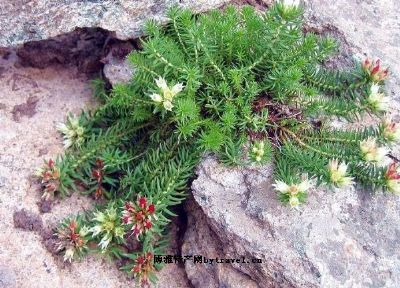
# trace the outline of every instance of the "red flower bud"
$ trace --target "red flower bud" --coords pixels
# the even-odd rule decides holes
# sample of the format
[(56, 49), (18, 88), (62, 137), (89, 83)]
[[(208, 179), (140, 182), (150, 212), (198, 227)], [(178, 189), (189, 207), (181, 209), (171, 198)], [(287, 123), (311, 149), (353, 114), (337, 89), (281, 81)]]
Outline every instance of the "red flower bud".
[(145, 260), (146, 259), (142, 256), (140, 256), (136, 259), (136, 263), (140, 265), (144, 264)]
[(92, 172), (92, 176), (99, 182), (101, 182), (101, 180), (102, 176), (100, 171), (96, 169), (95, 168)]
[(49, 159), (48, 164), (49, 168), (52, 169), (53, 169), (55, 164), (53, 160), (51, 159)]
[(141, 266), (142, 265), (135, 265), (133, 268), (133, 272), (136, 273), (140, 273), (142, 269)]
[(122, 219), (123, 224), (128, 224), (129, 223), (130, 217), (128, 216), (123, 216)]
[(72, 233), (74, 233), (76, 228), (77, 228), (77, 222), (74, 220), (72, 220), (69, 225), (69, 229), (70, 229)]
[(56, 187), (54, 183), (50, 183), (46, 185), (45, 188), (46, 190), (50, 192), (54, 192), (56, 191)]
[(125, 202), (124, 206), (126, 210), (130, 211), (134, 211), (134, 207), (133, 207), (132, 203), (128, 202)]
[(95, 194), (95, 198), (97, 199), (101, 197), (103, 194), (103, 192), (102, 187), (98, 187), (96, 190)]
[(155, 206), (156, 205), (152, 204), (150, 205), (149, 205), (148, 209), (148, 213), (151, 214), (153, 214), (155, 211)]
[(385, 175), (387, 179), (394, 180), (400, 180), (400, 173), (397, 172), (397, 164), (394, 162), (389, 165), (388, 170), (387, 170)]
[(373, 75), (377, 73), (380, 69), (380, 60), (377, 60), (376, 65), (371, 71), (372, 76)]
[(137, 212), (139, 213), (136, 213), (135, 217), (137, 221), (139, 221), (143, 219), (143, 213), (141, 212)]
[(152, 228), (152, 224), (151, 219), (150, 221), (149, 219), (145, 221), (144, 226), (146, 229), (151, 229)]
[(138, 225), (135, 225), (133, 230), (133, 234), (135, 235), (139, 235), (141, 232), (141, 231)]
[(96, 166), (99, 168), (103, 168), (104, 166), (104, 164), (102, 160), (100, 159), (96, 159)]
[(147, 203), (147, 199), (144, 197), (140, 197), (138, 201), (138, 204), (140, 208), (144, 209), (146, 207)]
[(70, 237), (72, 241), (76, 242), (78, 239), (79, 241), (80, 235), (76, 233), (72, 233)]
[(370, 66), (371, 63), (370, 62), (368, 58), (367, 57), (364, 61), (363, 66), (364, 69), (368, 70)]
[(48, 181), (52, 178), (52, 173), (49, 171), (45, 171), (43, 174), (43, 181), (47, 182)]

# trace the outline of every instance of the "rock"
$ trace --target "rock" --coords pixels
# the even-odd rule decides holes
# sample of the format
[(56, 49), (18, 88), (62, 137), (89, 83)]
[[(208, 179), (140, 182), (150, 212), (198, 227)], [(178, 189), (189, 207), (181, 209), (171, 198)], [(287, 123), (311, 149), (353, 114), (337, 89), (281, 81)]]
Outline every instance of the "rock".
[(134, 72), (134, 68), (131, 63), (127, 60), (126, 56), (134, 49), (133, 45), (128, 42), (121, 42), (111, 45), (110, 46), (109, 51), (106, 57), (102, 60), (105, 64), (103, 70), (103, 75), (112, 86), (119, 83), (124, 84), (128, 83), (132, 79)]
[[(305, 13), (306, 20), (309, 26), (321, 31), (334, 30), (333, 34), (342, 34), (341, 41), (345, 40), (350, 45), (351, 53), (358, 53), (358, 56), (363, 57), (367, 56), (381, 58), (384, 64), (390, 67), (391, 75), (387, 84), (387, 92), (398, 100), (398, 95), (400, 95), (400, 51), (399, 47), (400, 37), (397, 18), (400, 11), (400, 7), (396, 1), (379, 1), (375, 0), (365, 1), (337, 0), (335, 1), (325, 0), (303, 0), (306, 6)], [(399, 104), (395, 108), (399, 114)]]
[[(223, 253), (222, 244), (217, 235), (209, 228), (205, 217), (197, 203), (191, 197), (186, 202), (185, 209), (188, 215), (188, 224), (181, 250), (184, 256), (189, 255), (194, 256), (198, 255), (207, 259), (228, 258), (228, 256)], [(185, 262), (185, 268), (187, 276), (194, 287), (240, 287), (255, 288), (259, 286), (252, 280), (247, 275), (236, 269), (229, 264), (217, 264), (214, 260), (212, 264), (208, 263), (196, 263), (193, 260)]]
[(84, 28), (77, 29), (70, 33), (50, 38), (45, 41), (33, 41), (24, 44), (17, 49), (17, 54), (19, 57), (19, 65), (43, 69), (54, 64), (60, 64), (64, 66), (76, 66), (80, 72), (88, 74), (98, 72), (103, 66), (101, 60), (104, 55), (104, 46), (109, 36), (107, 32), (101, 29), (95, 28)]
[[(232, 264), (232, 268), (247, 275), (261, 287), (400, 287), (400, 201), (399, 197), (391, 194), (372, 194), (366, 191), (328, 191), (321, 189), (311, 192), (308, 203), (299, 211), (291, 209), (278, 201), (272, 186), (272, 166), (257, 167), (225, 168), (213, 158), (207, 157), (197, 169), (198, 178), (192, 183), (192, 191), (195, 202), (201, 207), (201, 213), (194, 212), (192, 222), (197, 223), (206, 222), (208, 226), (195, 224), (197, 229), (188, 232), (185, 236), (185, 250), (190, 252), (200, 248), (200, 253), (215, 255), (217, 251), (227, 258), (261, 259), (262, 263)], [(217, 273), (218, 266), (210, 271), (194, 270), (186, 267), (189, 279), (204, 277), (208, 278)], [(203, 235), (212, 235), (211, 239), (204, 244)], [(209, 249), (207, 243), (213, 244)], [(194, 276), (189, 273), (198, 274)]]
[(134, 1), (128, 0), (82, 1), (72, 1), (66, 0), (56, 1), (35, 0), (31, 1), (1, 1), (0, 6), (0, 24), (0, 47), (14, 46), (28, 42), (46, 39), (74, 31), (76, 27), (97, 27), (114, 33), (115, 37), (122, 40), (133, 39), (142, 35), (142, 28), (145, 21), (151, 19), (166, 21), (165, 12), (168, 7), (178, 4), (191, 9), (196, 12), (201, 12), (209, 9), (218, 7), (229, 1), (227, 0), (168, 0), (164, 1), (156, 0), (138, 0)]
[(0, 187), (4, 187), (6, 184), (7, 180), (8, 179), (2, 176), (0, 176)]
[(16, 286), (16, 278), (14, 272), (12, 271), (8, 268), (4, 266), (0, 266), (0, 288), (15, 288)]

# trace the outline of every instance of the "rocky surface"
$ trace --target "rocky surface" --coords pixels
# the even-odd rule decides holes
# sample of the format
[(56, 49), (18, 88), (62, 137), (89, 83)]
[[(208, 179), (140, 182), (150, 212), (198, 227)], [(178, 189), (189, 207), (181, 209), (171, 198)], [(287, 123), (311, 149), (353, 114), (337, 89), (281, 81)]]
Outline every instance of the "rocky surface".
[[(248, 285), (255, 283), (261, 287), (400, 287), (400, 200), (398, 196), (358, 190), (347, 190), (329, 191), (322, 189), (312, 191), (307, 204), (299, 211), (293, 210), (279, 203), (272, 187), (271, 167), (251, 167), (230, 169), (222, 166), (215, 159), (207, 157), (197, 169), (198, 177), (192, 185), (194, 203), (188, 203), (189, 207), (200, 207), (194, 214), (190, 208), (189, 222), (193, 223), (197, 228), (186, 233), (182, 249), (186, 251), (198, 251), (206, 255), (218, 255), (223, 258), (261, 258), (263, 263), (206, 265), (200, 269), (185, 265), (189, 279), (199, 279), (202, 275), (217, 286), (237, 287), (233, 284), (227, 284), (216, 276), (221, 269), (229, 269), (234, 275), (249, 276)], [(378, 57), (390, 66), (392, 74), (386, 89), (393, 100), (390, 113), (396, 119), (400, 119), (399, 109), (400, 73), (399, 21), (397, 17), (400, 7), (393, 1), (358, 1), (340, 0), (336, 1), (308, 0), (306, 4), (307, 30), (320, 34), (330, 34), (343, 42), (341, 56), (327, 64), (339, 68), (349, 64), (349, 57)], [(206, 246), (198, 244), (205, 234), (205, 238)], [(198, 284), (194, 287), (203, 287)]]
[(0, 1), (0, 8), (0, 47), (6, 47), (18, 45), (31, 41), (43, 40), (74, 31), (77, 27), (84, 28), (96, 27), (112, 32), (115, 37), (122, 40), (134, 39), (142, 35), (142, 27), (145, 21), (149, 19), (153, 19), (165, 21), (165, 12), (167, 8), (173, 5), (180, 5), (191, 9), (197, 12), (205, 11), (209, 9), (218, 7), (229, 1), (226, 0), (134, 0), (76, 1), (66, 0), (56, 1), (42, 0), (32, 0), (28, 1)]
[[(272, 186), (271, 167), (226, 168), (220, 165), (214, 158), (207, 157), (197, 169), (198, 178), (193, 182), (192, 188), (195, 203), (188, 205), (201, 207), (201, 211), (190, 209), (189, 221), (195, 225), (186, 233), (183, 251), (194, 252), (210, 257), (246, 259), (251, 263), (218, 264), (198, 264), (201, 268), (185, 265), (190, 280), (203, 277), (202, 281), (213, 281), (213, 287), (250, 287), (256, 283), (261, 287), (399, 287), (400, 283), (400, 220), (400, 200), (398, 196), (387, 194), (372, 195), (366, 191), (343, 190), (339, 191), (328, 191), (320, 189), (311, 192), (308, 203), (299, 212), (283, 205), (278, 201)], [(227, 283), (218, 276), (221, 270), (229, 271), (233, 275), (240, 275), (249, 284), (237, 286), (237, 282)], [(252, 263), (253, 258), (261, 259), (263, 263)], [(192, 281), (195, 287), (204, 287), (201, 283)]]
[(219, 240), (220, 235), (216, 235), (209, 226), (204, 213), (197, 203), (191, 197), (186, 201), (185, 210), (187, 211), (188, 219), (187, 228), (184, 241), (181, 249), (182, 255), (189, 255), (205, 257), (207, 259), (214, 259), (212, 264), (203, 259), (201, 264), (193, 261), (186, 261), (185, 266), (186, 272), (191, 284), (195, 287), (226, 287), (239, 288), (243, 287), (250, 288), (254, 288), (258, 287), (255, 281), (245, 274), (229, 265), (215, 265), (216, 258), (227, 258), (231, 255), (225, 255), (223, 247), (224, 243)]
[[(41, 208), (37, 204), (40, 198), (39, 190), (31, 174), (42, 164), (43, 158), (47, 159), (63, 152), (62, 140), (55, 127), (58, 122), (64, 121), (68, 112), (78, 113), (84, 108), (89, 108), (95, 105), (87, 76), (78, 72), (78, 67), (49, 67), (42, 69), (21, 67), (14, 51), (2, 49), (0, 53), (0, 225), (0, 288), (49, 287), (66, 287), (70, 288), (81, 287), (134, 287), (134, 282), (127, 275), (117, 269), (116, 264), (98, 256), (91, 256), (66, 267), (59, 258), (46, 249), (52, 243), (47, 243), (46, 237), (51, 234), (51, 229), (63, 218), (91, 208), (93, 204), (89, 198), (75, 194), (71, 197), (54, 202), (51, 213), (40, 214)], [(159, 287), (190, 287), (183, 268), (171, 263), (159, 273), (160, 283)], [(171, 254), (177, 253), (172, 249)]]
[(103, 66), (101, 61), (104, 55), (104, 50), (109, 38), (108, 33), (102, 29), (94, 28), (85, 28), (81, 29), (77, 29), (70, 33), (65, 34), (50, 38), (45, 41), (34, 41), (25, 43), (16, 49), (19, 57), (19, 61), (23, 66), (39, 68), (43, 69), (52, 65), (59, 64), (64, 67), (69, 66), (77, 67), (79, 71), (88, 74), (99, 72)]
[(134, 68), (131, 64), (126, 57), (134, 48), (132, 44), (128, 42), (121, 42), (110, 45), (106, 56), (101, 60), (104, 64), (103, 73), (104, 78), (113, 86), (117, 84), (125, 84), (129, 82), (132, 78), (134, 73)]

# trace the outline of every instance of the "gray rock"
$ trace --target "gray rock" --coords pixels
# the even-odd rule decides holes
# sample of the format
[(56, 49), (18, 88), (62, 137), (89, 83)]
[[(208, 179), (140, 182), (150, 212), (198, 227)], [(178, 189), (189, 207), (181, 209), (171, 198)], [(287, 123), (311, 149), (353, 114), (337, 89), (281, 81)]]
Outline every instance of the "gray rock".
[(7, 178), (2, 176), (0, 176), (0, 188), (5, 186), (7, 182)]
[[(333, 32), (333, 36), (338, 36), (341, 41), (345, 40), (346, 42), (344, 46), (348, 46), (350, 54), (359, 54), (356, 56), (363, 57), (367, 56), (381, 58), (384, 64), (389, 66), (391, 74), (388, 82), (387, 89), (388, 94), (392, 96), (398, 100), (400, 92), (400, 33), (398, 16), (400, 12), (400, 7), (397, 1), (386, 1), (372, 0), (364, 1), (342, 0), (331, 1), (329, 0), (303, 0), (306, 5), (306, 20), (309, 26), (314, 27), (319, 32)], [(395, 111), (399, 114), (399, 106), (396, 102)]]
[(16, 286), (16, 278), (14, 272), (8, 268), (4, 266), (0, 266), (0, 288), (15, 288)]
[(116, 84), (125, 84), (129, 82), (132, 78), (134, 73), (134, 68), (131, 63), (127, 60), (126, 55), (134, 49), (133, 45), (128, 42), (123, 43), (118, 43), (111, 46), (110, 50), (107, 55), (103, 61), (105, 64), (103, 70), (103, 75), (113, 87)]
[(239, 288), (243, 287), (250, 288), (255, 288), (259, 286), (247, 275), (236, 269), (230, 264), (215, 263), (216, 259), (227, 258), (230, 256), (223, 254), (222, 244), (218, 237), (208, 226), (205, 216), (197, 203), (191, 197), (186, 201), (185, 209), (188, 214), (188, 224), (181, 250), (183, 255), (190, 255), (194, 257), (199, 256), (209, 259), (214, 259), (212, 263), (203, 261), (199, 263), (192, 261), (185, 261), (185, 268), (187, 276), (194, 287), (222, 287)]
[(110, 37), (104, 30), (96, 28), (83, 28), (81, 29), (75, 29), (73, 32), (50, 38), (45, 41), (34, 41), (25, 43), (19, 47), (16, 52), (18, 56), (18, 64), (28, 67), (33, 67), (43, 69), (47, 67), (57, 65), (65, 67), (68, 66), (74, 66), (78, 68), (78, 71), (88, 74), (98, 73), (104, 65), (101, 62), (104, 55), (104, 50), (105, 44)]
[[(262, 263), (232, 264), (234, 269), (247, 275), (261, 287), (400, 287), (400, 201), (397, 196), (389, 194), (379, 194), (373, 195), (365, 191), (344, 190), (335, 192), (319, 189), (311, 192), (308, 203), (302, 207), (301, 212), (280, 204), (272, 187), (271, 166), (255, 167), (227, 168), (222, 166), (212, 157), (203, 160), (197, 171), (198, 177), (193, 183), (192, 188), (195, 201), (201, 207), (202, 213), (193, 213), (193, 222), (206, 221), (208, 225), (200, 226), (185, 235), (185, 251), (196, 251), (203, 240), (202, 235), (209, 234), (208, 228), (212, 230), (212, 242), (222, 244), (217, 246), (226, 258), (262, 259)], [(198, 278), (200, 273), (209, 279), (211, 272), (193, 271), (187, 267), (189, 279)], [(209, 254), (214, 255), (215, 248), (211, 247)], [(218, 265), (212, 272), (217, 274)]]
[(148, 19), (153, 19), (165, 21), (165, 12), (168, 7), (177, 4), (188, 7), (194, 11), (199, 12), (218, 7), (227, 2), (227, 0), (151, 0), (116, 0), (94, 1), (80, 1), (62, 0), (58, 1), (40, 0), (35, 0), (31, 1), (0, 1), (0, 10), (0, 47), (14, 46), (20, 44), (31, 41), (47, 39), (62, 34), (71, 32), (78, 27), (95, 27), (102, 28), (109, 31), (114, 32), (116, 38), (123, 40), (136, 38), (142, 35), (142, 27), (144, 22)]

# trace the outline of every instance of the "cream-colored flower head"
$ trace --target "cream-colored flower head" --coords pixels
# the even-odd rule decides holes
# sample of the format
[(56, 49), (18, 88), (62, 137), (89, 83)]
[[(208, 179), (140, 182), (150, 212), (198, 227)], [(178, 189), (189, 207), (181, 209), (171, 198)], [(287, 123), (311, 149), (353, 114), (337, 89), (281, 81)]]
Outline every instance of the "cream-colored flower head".
[(382, 123), (383, 130), (382, 133), (384, 138), (389, 142), (396, 143), (400, 142), (400, 127), (398, 123), (394, 122), (389, 118), (385, 118)]
[(118, 220), (118, 216), (116, 208), (110, 207), (103, 212), (98, 211), (94, 213), (94, 219), (95, 224), (89, 231), (92, 233), (93, 237), (100, 235), (102, 237), (99, 243), (100, 248), (105, 251), (113, 238), (118, 238), (123, 239), (124, 231), (120, 224)]
[(64, 148), (66, 149), (74, 145), (79, 146), (83, 143), (84, 139), (84, 135), (85, 131), (84, 127), (80, 126), (79, 119), (78, 117), (71, 115), (67, 117), (67, 121), (64, 123), (58, 123), (56, 127), (59, 132), (63, 134), (64, 141), (63, 139)]
[(378, 112), (387, 111), (389, 107), (390, 102), (390, 98), (384, 95), (386, 94), (379, 92), (380, 87), (379, 85), (374, 83), (371, 87), (371, 91), (367, 99), (367, 102), (369, 106), (373, 111)]
[(348, 166), (344, 162), (340, 163), (337, 159), (331, 159), (328, 164), (328, 168), (330, 176), (330, 181), (339, 187), (351, 186), (354, 184), (353, 177), (351, 177), (347, 176), (347, 172)]
[(312, 182), (308, 179), (304, 179), (303, 181), (297, 184), (290, 184), (290, 185), (282, 181), (276, 181), (273, 185), (275, 189), (279, 192), (284, 194), (288, 194), (292, 196), (294, 196), (301, 192), (305, 192), (311, 188), (313, 187), (313, 186)]
[(283, 0), (282, 2), (285, 7), (291, 8), (295, 8), (299, 6), (300, 4), (300, 0)]
[(164, 108), (168, 111), (171, 111), (173, 107), (174, 107), (172, 103), (174, 98), (177, 94), (183, 90), (183, 85), (182, 83), (178, 83), (171, 87), (169, 86), (168, 85), (165, 79), (161, 77), (159, 77), (159, 78), (155, 80), (157, 87), (160, 89), (161, 93), (154, 93), (150, 95), (151, 99), (155, 102), (158, 103), (162, 103)]
[(368, 138), (360, 142), (360, 149), (363, 157), (366, 162), (369, 162), (378, 166), (385, 166), (387, 165), (389, 160), (390, 160), (387, 156), (389, 149), (386, 147), (379, 147), (376, 142), (376, 138), (370, 137), (368, 137)]

